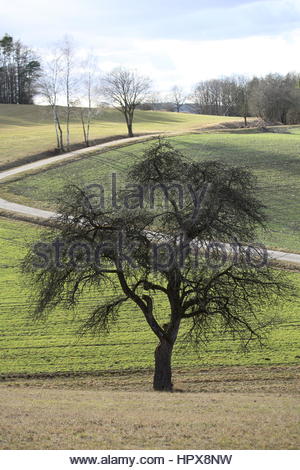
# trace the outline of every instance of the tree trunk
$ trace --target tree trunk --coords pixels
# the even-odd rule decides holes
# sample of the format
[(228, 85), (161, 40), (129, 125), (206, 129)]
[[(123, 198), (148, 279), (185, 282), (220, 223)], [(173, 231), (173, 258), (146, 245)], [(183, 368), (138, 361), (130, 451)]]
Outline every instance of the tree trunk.
[(247, 117), (248, 116), (244, 115), (244, 124), (246, 128), (247, 126)]
[(63, 136), (62, 128), (61, 127), (59, 121), (58, 123), (59, 134), (60, 144), (60, 151), (63, 152), (64, 152)]
[(60, 122), (59, 116), (56, 107), (55, 110), (55, 118), (58, 131), (59, 139), (59, 146), (60, 152), (64, 152), (63, 136), (63, 132), (61, 127)]
[(133, 134), (132, 127), (132, 123), (128, 122), (127, 124), (128, 130), (128, 135), (129, 137), (133, 137), (134, 136)]
[(154, 390), (159, 391), (172, 391), (173, 387), (172, 380), (171, 359), (172, 355), (173, 345), (168, 342), (164, 339), (162, 339), (157, 347), (155, 351), (155, 371), (154, 375), (153, 386)]
[(89, 139), (90, 130), (91, 118), (90, 110), (89, 108), (88, 117), (86, 129), (86, 144), (88, 148), (90, 144)]
[(67, 149), (69, 152), (70, 148), (70, 105), (68, 101), (67, 107), (67, 111), (66, 126), (66, 133)]
[(88, 146), (87, 136), (84, 117), (82, 110), (80, 114), (81, 120), (83, 133), (84, 139), (84, 143), (85, 141), (86, 146)]
[(53, 116), (55, 130), (57, 143), (57, 149), (61, 148), (60, 147), (59, 133), (58, 128), (57, 122), (55, 109), (54, 106), (52, 106)]

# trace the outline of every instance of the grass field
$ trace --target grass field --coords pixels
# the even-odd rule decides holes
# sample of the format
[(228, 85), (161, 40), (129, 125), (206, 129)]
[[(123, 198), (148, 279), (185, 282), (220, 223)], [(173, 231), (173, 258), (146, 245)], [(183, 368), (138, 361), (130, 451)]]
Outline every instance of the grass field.
[[(171, 142), (188, 156), (196, 160), (213, 159), (218, 159), (234, 165), (245, 165), (252, 169), (258, 178), (257, 194), (267, 207), (270, 222), (268, 231), (260, 234), (259, 241), (264, 243), (271, 248), (289, 251), (300, 252), (300, 158), (299, 154), (300, 140), (300, 127), (293, 127), (290, 134), (259, 133), (252, 131), (227, 132), (184, 135), (170, 138)], [(138, 159), (147, 144), (137, 144), (112, 151), (86, 156), (79, 161), (62, 163), (58, 168), (54, 167), (42, 169), (35, 174), (20, 175), (10, 182), (0, 184), (0, 195), (10, 200), (37, 207), (52, 208), (54, 195), (60, 191), (64, 184), (71, 181), (79, 181), (83, 183), (92, 183), (97, 182), (106, 186), (109, 195), (111, 173), (116, 172), (118, 181), (122, 185), (128, 168), (132, 163)]]
[(120, 376), (44, 379), (7, 381), (0, 385), (0, 449), (299, 449), (299, 371), (292, 367), (272, 368), (225, 368), (210, 370), (195, 370), (191, 373), (177, 371), (176, 381), (186, 393), (160, 394), (150, 391), (150, 374), (124, 374)]
[[(119, 321), (112, 329), (111, 334), (97, 337), (84, 336), (79, 338), (76, 334), (81, 318), (99, 299), (99, 292), (87, 293), (78, 307), (77, 316), (60, 308), (43, 323), (33, 323), (28, 317), (31, 294), (26, 288), (26, 283), (17, 272), (18, 264), (25, 251), (24, 245), (38, 235), (37, 227), (32, 224), (0, 218), (0, 242), (1, 250), (0, 283), (1, 298), (0, 305), (0, 374), (26, 374), (85, 371), (86, 372), (148, 369), (153, 367), (153, 355), (156, 343), (156, 339), (149, 329), (139, 311), (130, 304), (124, 306), (120, 313)], [(238, 342), (227, 336), (212, 335), (211, 339), (206, 348), (202, 347), (199, 356), (193, 349), (187, 348), (182, 341), (177, 344), (174, 355), (174, 367), (207, 367), (221, 365), (261, 365), (268, 366), (282, 364), (299, 364), (300, 358), (300, 327), (299, 319), (300, 303), (298, 295), (293, 300), (273, 309), (272, 314), (276, 313), (283, 322), (272, 331), (267, 349), (261, 349), (258, 344), (254, 344), (249, 353), (241, 354)], [(291, 278), (300, 288), (300, 274), (290, 273)], [(160, 304), (157, 314), (162, 317), (164, 310), (164, 304)], [(262, 311), (262, 315), (269, 313)]]
[[(56, 145), (54, 127), (52, 123), (50, 110), (47, 106), (17, 105), (10, 105), (0, 104), (0, 167), (21, 159), (45, 152), (53, 151)], [(199, 128), (210, 124), (239, 119), (227, 117), (198, 115), (194, 114), (151, 111), (139, 111), (135, 113), (134, 132), (141, 134), (146, 133), (174, 131), (184, 131)], [(92, 140), (115, 136), (127, 135), (126, 125), (122, 115), (119, 111), (112, 109), (104, 109), (92, 123), (90, 138)], [(77, 115), (73, 115), (71, 126), (71, 143), (75, 144), (83, 142), (82, 128)]]
[[(0, 217), (0, 394), (0, 449), (298, 449), (300, 432), (299, 414), (300, 328), (300, 295), (272, 310), (282, 320), (270, 335), (267, 348), (262, 349), (255, 343), (247, 354), (242, 354), (236, 341), (228, 336), (211, 335), (211, 341), (197, 353), (179, 341), (175, 349), (173, 362), (175, 394), (151, 392), (153, 357), (156, 340), (138, 311), (130, 304), (122, 309), (119, 320), (109, 335), (77, 337), (76, 333), (81, 319), (100, 297), (96, 292), (86, 294), (75, 315), (60, 308), (43, 323), (33, 323), (28, 317), (32, 296), (18, 270), (19, 262), (26, 250), (26, 243), (38, 237), (40, 228), (36, 225)], [(297, 163), (293, 141), (288, 144), (253, 134), (245, 150), (242, 134), (217, 135), (175, 137), (174, 143), (195, 158), (207, 158), (221, 152), (224, 158), (234, 162), (249, 161), (259, 176), (259, 190), (266, 200), (276, 203), (274, 207), (280, 230), (277, 240), (295, 247), (297, 230), (290, 227), (297, 201)], [(20, 179), (2, 186), (8, 195), (39, 206), (48, 206), (53, 194), (71, 177), (90, 182), (105, 179), (109, 188), (109, 174), (115, 171), (121, 183), (128, 164), (137, 159), (144, 146), (139, 145), (91, 157)], [(300, 288), (300, 273), (289, 273), (292, 281)], [(254, 156), (258, 147), (264, 149), (259, 158)], [(271, 149), (277, 165), (270, 164)], [(163, 303), (157, 313), (163, 315)]]

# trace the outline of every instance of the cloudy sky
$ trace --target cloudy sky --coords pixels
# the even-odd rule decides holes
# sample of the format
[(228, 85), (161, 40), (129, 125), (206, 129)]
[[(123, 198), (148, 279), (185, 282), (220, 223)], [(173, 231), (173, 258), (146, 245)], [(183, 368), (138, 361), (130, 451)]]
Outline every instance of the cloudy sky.
[(120, 65), (136, 69), (152, 78), (156, 89), (166, 91), (175, 84), (181, 85), (188, 91), (198, 80), (234, 74), (261, 75), (272, 72), (300, 71), (300, 0), (124, 0), (11, 0), (0, 7), (0, 30), (1, 36), (6, 32), (22, 40), (25, 44), (42, 51), (65, 35), (71, 36), (83, 56), (90, 49), (98, 57), (101, 69), (105, 71)]

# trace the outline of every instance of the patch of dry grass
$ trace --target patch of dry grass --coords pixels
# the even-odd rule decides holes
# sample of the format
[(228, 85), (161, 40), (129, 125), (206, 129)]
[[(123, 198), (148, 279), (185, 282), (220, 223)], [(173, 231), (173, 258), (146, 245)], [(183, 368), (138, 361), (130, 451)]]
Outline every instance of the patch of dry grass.
[(299, 447), (300, 426), (299, 377), (299, 368), (254, 368), (229, 368), (193, 371), (176, 371), (175, 376), (177, 388), (181, 387), (183, 393), (156, 393), (151, 391), (150, 384), (151, 378), (150, 373), (77, 377), (46, 379), (19, 379), (2, 383), (0, 390), (0, 449), (295, 449)]

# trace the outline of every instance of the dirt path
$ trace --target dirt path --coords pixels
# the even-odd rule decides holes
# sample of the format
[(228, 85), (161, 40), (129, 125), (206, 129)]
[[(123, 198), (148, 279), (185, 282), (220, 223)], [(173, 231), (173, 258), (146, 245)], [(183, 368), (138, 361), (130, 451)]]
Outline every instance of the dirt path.
[(33, 162), (22, 165), (0, 172), (0, 180), (13, 176), (20, 173), (37, 169), (51, 164), (55, 164), (64, 160), (87, 154), (92, 153), (98, 150), (122, 146), (123, 144), (127, 144), (136, 143), (151, 139), (159, 134), (154, 134), (152, 135), (146, 135), (130, 138), (125, 138), (119, 139), (89, 147), (65, 153), (59, 155), (46, 158)]

